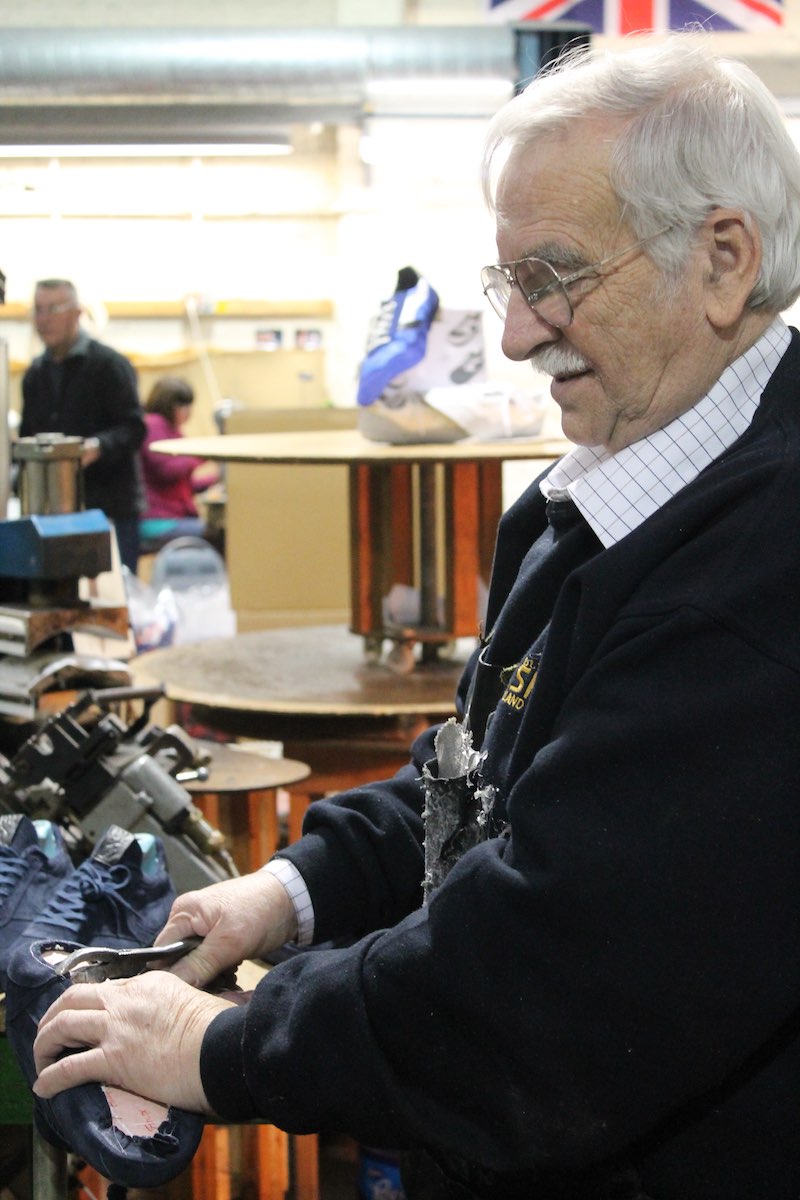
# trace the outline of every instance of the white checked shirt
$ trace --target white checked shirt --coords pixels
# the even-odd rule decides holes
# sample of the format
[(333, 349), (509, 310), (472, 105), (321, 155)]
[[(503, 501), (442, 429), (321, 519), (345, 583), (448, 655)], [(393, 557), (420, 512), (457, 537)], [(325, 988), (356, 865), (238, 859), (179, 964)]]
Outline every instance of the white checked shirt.
[(604, 546), (609, 547), (631, 532), (692, 480), (747, 430), (757, 409), (762, 392), (790, 343), (791, 333), (779, 316), (750, 349), (728, 366), (714, 386), (696, 405), (661, 429), (610, 456), (603, 447), (576, 447), (554, 466), (539, 486), (547, 499), (572, 499)]
[[(635, 528), (692, 480), (746, 431), (754, 417), (762, 392), (790, 343), (791, 333), (779, 316), (753, 346), (729, 366), (712, 388), (695, 406), (660, 430), (611, 456), (602, 448), (574, 447), (548, 474), (539, 486), (547, 499), (572, 498), (605, 547), (613, 545)], [(297, 945), (308, 945), (313, 941), (314, 911), (305, 882), (296, 867), (287, 860), (273, 859), (263, 869), (275, 875), (284, 885), (294, 905), (298, 923)]]

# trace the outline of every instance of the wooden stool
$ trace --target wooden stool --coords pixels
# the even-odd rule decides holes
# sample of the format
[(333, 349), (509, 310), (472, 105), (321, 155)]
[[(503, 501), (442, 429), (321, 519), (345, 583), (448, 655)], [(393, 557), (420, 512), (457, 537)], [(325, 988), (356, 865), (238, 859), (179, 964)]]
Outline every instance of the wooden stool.
[[(311, 769), (303, 762), (282, 758), (271, 758), (236, 749), (229, 745), (196, 739), (200, 749), (209, 753), (208, 778), (184, 784), (207, 819), (225, 834), (235, 863), (242, 873), (259, 869), (272, 855), (279, 845), (277, 789), (307, 778)], [(317, 1136), (290, 1136), (271, 1125), (255, 1124), (240, 1126), (208, 1125), (192, 1165), (193, 1195), (228, 1200), (239, 1192), (231, 1189), (232, 1180), (238, 1169), (252, 1179), (258, 1200), (283, 1200), (289, 1188), (289, 1155), (292, 1150), (293, 1193), (297, 1200), (319, 1200)]]
[[(363, 639), (342, 626), (315, 626), (276, 630), (264, 630), (151, 652), (133, 660), (131, 668), (138, 683), (164, 685), (168, 702), (183, 707), (202, 725), (232, 737), (270, 738), (282, 742), (286, 753), (310, 765), (311, 773), (290, 789), (289, 842), (299, 839), (303, 817), (310, 802), (323, 795), (386, 777), (408, 762), (409, 747), (416, 734), (435, 720), (444, 721), (455, 712), (454, 695), (464, 663), (443, 658), (420, 663), (413, 672), (404, 675), (365, 659)], [(317, 1200), (316, 1139), (295, 1137), (291, 1141), (293, 1182), (298, 1200)], [(261, 800), (246, 803), (247, 815), (265, 841), (257, 850), (256, 866), (261, 864), (276, 845), (268, 824), (272, 817), (271, 801), (267, 800), (265, 818)], [(242, 806), (233, 799), (225, 806), (243, 825)], [(237, 833), (231, 839), (242, 867), (248, 862), (246, 848), (237, 850)], [(201, 796), (210, 784), (191, 784), (192, 795)], [(226, 813), (220, 810), (217, 825), (225, 830)], [(213, 757), (216, 744), (208, 743)], [(241, 754), (228, 748), (228, 756)]]
[(244, 873), (256, 870), (269, 859), (278, 847), (279, 839), (277, 804), (277, 790), (305, 779), (310, 775), (310, 767), (304, 762), (286, 758), (271, 758), (217, 742), (194, 739), (199, 748), (210, 756), (207, 779), (190, 781), (183, 785), (209, 821), (224, 833), (237, 868)]

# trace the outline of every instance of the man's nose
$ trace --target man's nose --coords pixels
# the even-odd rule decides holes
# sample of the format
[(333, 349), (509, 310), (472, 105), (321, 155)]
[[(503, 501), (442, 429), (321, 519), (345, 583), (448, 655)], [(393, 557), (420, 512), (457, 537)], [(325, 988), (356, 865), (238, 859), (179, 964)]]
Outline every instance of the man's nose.
[(531, 308), (516, 286), (511, 293), (505, 320), (502, 341), (502, 350), (506, 357), (513, 361), (526, 361), (538, 347), (544, 344), (557, 342), (561, 336), (561, 331), (543, 319)]

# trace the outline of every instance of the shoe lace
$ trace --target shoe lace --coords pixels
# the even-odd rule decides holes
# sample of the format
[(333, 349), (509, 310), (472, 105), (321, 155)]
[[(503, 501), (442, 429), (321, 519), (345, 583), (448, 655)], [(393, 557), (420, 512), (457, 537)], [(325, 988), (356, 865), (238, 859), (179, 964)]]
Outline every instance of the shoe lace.
[(64, 935), (68, 933), (77, 934), (86, 917), (87, 907), (104, 900), (108, 900), (115, 919), (114, 933), (123, 932), (121, 919), (125, 910), (134, 915), (137, 910), (121, 894), (130, 881), (131, 875), (130, 869), (120, 863), (109, 868), (86, 860), (55, 895), (39, 919), (42, 923), (57, 924)]
[(30, 863), (27, 863), (12, 851), (5, 847), (0, 847), (0, 900), (8, 897), (16, 885), (30, 867)]

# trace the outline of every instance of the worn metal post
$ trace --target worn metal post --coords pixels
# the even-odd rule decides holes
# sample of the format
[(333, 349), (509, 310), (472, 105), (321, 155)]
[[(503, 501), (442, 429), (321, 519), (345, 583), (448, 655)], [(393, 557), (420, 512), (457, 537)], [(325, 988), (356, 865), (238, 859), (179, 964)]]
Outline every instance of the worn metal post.
[(32, 1139), (33, 1145), (32, 1162), (33, 1194), (37, 1200), (65, 1200), (67, 1193), (67, 1157), (66, 1152), (53, 1146), (40, 1135), (34, 1126)]

